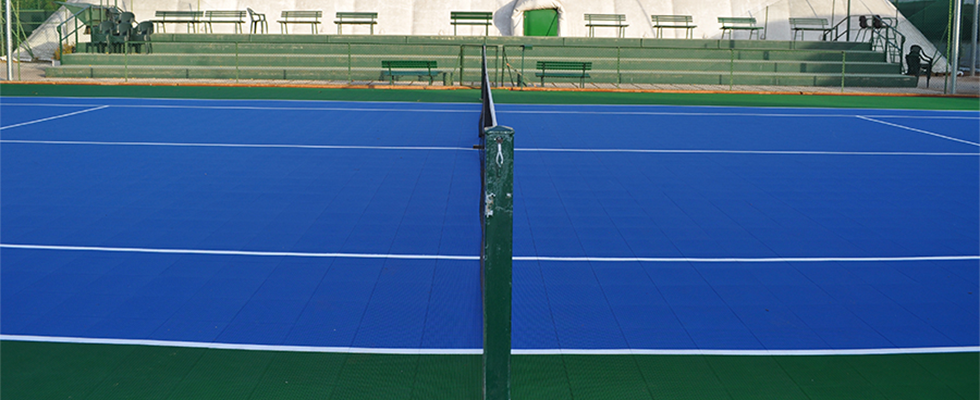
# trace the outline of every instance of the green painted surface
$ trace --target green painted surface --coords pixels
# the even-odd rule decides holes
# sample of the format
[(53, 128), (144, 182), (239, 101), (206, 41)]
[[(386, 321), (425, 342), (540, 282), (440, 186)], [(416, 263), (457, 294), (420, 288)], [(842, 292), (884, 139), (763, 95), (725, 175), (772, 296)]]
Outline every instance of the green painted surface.
[[(645, 105), (693, 105), (767, 107), (816, 107), (839, 108), (977, 110), (977, 99), (964, 97), (911, 97), (828, 95), (796, 95), (701, 93), (640, 93), (618, 92), (562, 92), (503, 90), (494, 91), (495, 102), (499, 104), (622, 104)], [(14, 84), (0, 83), (0, 96), (89, 97), (147, 98), (252, 99), (430, 102), (475, 102), (479, 97), (479, 89), (441, 90), (395, 90), (302, 88), (292, 87), (198, 86), (80, 85)]]
[(540, 9), (538, 10), (530, 10), (524, 12), (524, 36), (533, 36), (554, 37), (558, 36), (558, 11), (555, 9)]
[[(477, 399), (481, 398), (481, 357), (477, 355), (378, 355), (199, 349), (167, 347), (18, 342), (0, 341), (0, 396), (4, 399), (201, 399), (229, 398), (244, 399)], [(513, 356), (513, 398), (530, 400), (567, 399), (781, 399), (837, 400), (844, 399), (980, 399), (980, 354), (972, 353), (856, 356)]]

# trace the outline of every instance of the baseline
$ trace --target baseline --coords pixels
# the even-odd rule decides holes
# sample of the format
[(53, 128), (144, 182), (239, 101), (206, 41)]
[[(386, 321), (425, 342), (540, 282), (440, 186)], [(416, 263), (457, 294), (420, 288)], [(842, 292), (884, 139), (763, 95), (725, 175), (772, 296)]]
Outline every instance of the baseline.
[[(263, 345), (209, 342), (122, 339), (17, 335), (0, 335), (0, 340), (28, 342), (84, 344), (126, 345), (234, 350), (296, 352), (303, 353), (387, 354), (398, 355), (481, 355), (484, 349), (394, 348), (335, 347), (323, 346)], [(517, 355), (713, 355), (736, 356), (823, 356), (846, 355), (881, 355), (971, 353), (980, 351), (980, 346), (952, 346), (946, 347), (873, 348), (861, 349), (776, 350), (681, 349), (512, 349), (510, 354)]]
[[(123, 146), (194, 147), (243, 148), (294, 149), (331, 149), (354, 150), (430, 150), (453, 151), (472, 151), (476, 149), (463, 147), (413, 146), (373, 146), (337, 145), (279, 144), (206, 143), (178, 142), (124, 142), (37, 140), (0, 139), (0, 143), (15, 144), (76, 145)], [(748, 150), (666, 149), (572, 149), (550, 148), (515, 148), (519, 152), (556, 152), (579, 153), (639, 153), (662, 154), (739, 154), (762, 155), (844, 155), (867, 156), (980, 156), (980, 153), (928, 152), (868, 152), (784, 150), (786, 151)]]
[(23, 140), (12, 139), (8, 140), (0, 140), (0, 143), (17, 144), (41, 144), (64, 145), (90, 145), (113, 146), (149, 146), (172, 147), (210, 147), (233, 148), (276, 148), (299, 149), (339, 149), (352, 150), (357, 149), (380, 150), (429, 150), (472, 151), (472, 148), (458, 147), (414, 146), (367, 146), (345, 145), (314, 145), (292, 144), (247, 144), (225, 143), (202, 143), (180, 142), (116, 142), (94, 141), (68, 141), (46, 140)]
[[(172, 254), (217, 255), (275, 257), (340, 258), (427, 260), (455, 260), (472, 261), (479, 260), (480, 256), (458, 255), (345, 253), (333, 252), (278, 252), (231, 250), (175, 249), (120, 247), (21, 244), (0, 243), (0, 248), (36, 250), (118, 252)], [(732, 262), (753, 263), (798, 262), (876, 262), (909, 261), (949, 261), (980, 260), (980, 255), (958, 255), (952, 256), (878, 257), (790, 257), (768, 258), (698, 258), (676, 257), (564, 257), (542, 256), (513, 256), (514, 261), (596, 262), (648, 262), (669, 263), (684, 262), (707, 263), (728, 263)]]

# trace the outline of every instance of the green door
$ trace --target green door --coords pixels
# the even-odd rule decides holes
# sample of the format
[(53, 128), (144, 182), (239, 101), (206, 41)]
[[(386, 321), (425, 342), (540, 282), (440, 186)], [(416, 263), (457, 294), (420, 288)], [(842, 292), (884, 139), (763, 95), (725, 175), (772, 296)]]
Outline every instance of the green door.
[(558, 26), (558, 9), (540, 9), (538, 10), (524, 11), (524, 36), (558, 36), (557, 28)]

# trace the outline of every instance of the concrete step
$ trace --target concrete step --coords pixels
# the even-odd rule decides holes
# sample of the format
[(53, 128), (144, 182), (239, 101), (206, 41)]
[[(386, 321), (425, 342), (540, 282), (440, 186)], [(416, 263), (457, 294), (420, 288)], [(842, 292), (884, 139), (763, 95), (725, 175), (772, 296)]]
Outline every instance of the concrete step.
[(264, 34), (260, 35), (240, 34), (203, 34), (155, 33), (152, 37), (153, 42), (208, 43), (222, 42), (229, 43), (262, 43), (285, 44), (307, 43), (320, 44), (331, 43), (335, 44), (358, 43), (393, 44), (424, 44), (481, 45), (485, 43), (492, 46), (501, 45), (513, 46), (530, 45), (605, 47), (633, 48), (648, 47), (685, 48), (723, 48), (787, 50), (794, 49), (855, 50), (871, 50), (870, 44), (865, 42), (787, 41), (753, 40), (687, 39), (623, 38), (547, 37), (457, 36), (358, 35)]
[[(248, 67), (293, 67), (380, 68), (381, 60), (398, 59), (421, 59), (437, 61), (437, 65), (443, 69), (457, 69), (459, 64), (459, 55), (431, 55), (419, 56), (411, 54), (361, 55), (354, 56), (342, 55), (300, 55), (248, 54), (233, 55), (225, 54), (167, 54), (155, 53), (138, 55), (100, 54), (72, 54), (64, 56), (63, 65), (185, 66)], [(713, 71), (726, 72), (731, 70), (754, 72), (790, 72), (839, 73), (843, 70), (841, 60), (810, 60), (806, 61), (790, 60), (726, 59), (646, 58), (597, 58), (591, 60), (593, 69), (605, 69), (625, 71), (634, 70)], [(901, 73), (901, 65), (879, 62), (851, 61), (843, 65), (844, 70), (851, 73)], [(536, 61), (567, 61), (571, 58), (525, 58), (524, 71), (534, 70)], [(464, 68), (480, 68), (479, 60), (474, 57), (464, 58)], [(515, 60), (510, 60), (511, 69), (520, 69), (520, 63)], [(499, 65), (497, 58), (490, 61), (490, 69)]]
[[(376, 68), (300, 67), (238, 67), (192, 66), (98, 66), (65, 65), (48, 68), (46, 72), (49, 77), (107, 78), (214, 79), (257, 79), (382, 81), (381, 70)], [(598, 83), (647, 83), (769, 85), (814, 86), (839, 86), (842, 82), (840, 73), (737, 72), (721, 73), (714, 71), (679, 71), (645, 70), (620, 71), (600, 69), (591, 71), (587, 82)], [(844, 76), (844, 85), (852, 87), (913, 87), (917, 84), (914, 77), (895, 74), (869, 74), (855, 73)], [(472, 83), (478, 80), (478, 71), (467, 71), (464, 81)], [(545, 82), (577, 82), (578, 79), (546, 78)], [(540, 82), (531, 71), (526, 79), (531, 82)], [(451, 75), (457, 83), (460, 76)], [(415, 80), (404, 76), (403, 81)], [(435, 81), (443, 81), (441, 76)]]

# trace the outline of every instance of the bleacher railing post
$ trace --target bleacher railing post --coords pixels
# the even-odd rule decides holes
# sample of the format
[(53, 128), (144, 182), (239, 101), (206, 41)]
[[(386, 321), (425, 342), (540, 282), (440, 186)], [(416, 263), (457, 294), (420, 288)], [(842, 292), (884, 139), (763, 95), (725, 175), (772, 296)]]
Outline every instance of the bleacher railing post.
[(513, 207), (514, 130), (504, 126), (494, 126), (485, 129), (485, 164), (484, 177), (486, 186), (483, 213), (484, 235), (482, 277), (484, 283), (483, 326), (483, 388), (485, 400), (509, 400), (511, 383), (511, 330)]
[(730, 51), (731, 58), (730, 65), (730, 89), (728, 90), (732, 91), (733, 90), (734, 80), (734, 66), (735, 58), (734, 51), (733, 47)]
[(841, 83), (841, 93), (845, 92), (844, 91), (845, 85), (846, 58), (846, 51), (842, 51), (842, 56)]

